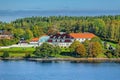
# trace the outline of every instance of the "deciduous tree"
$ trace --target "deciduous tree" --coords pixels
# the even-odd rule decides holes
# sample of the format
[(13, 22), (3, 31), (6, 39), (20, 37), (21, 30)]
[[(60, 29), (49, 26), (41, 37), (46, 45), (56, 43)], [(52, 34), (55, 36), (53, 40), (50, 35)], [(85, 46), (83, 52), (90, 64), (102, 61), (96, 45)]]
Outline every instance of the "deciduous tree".
[(76, 51), (75, 50), (80, 44), (80, 42), (79, 41), (75, 41), (70, 45), (69, 49), (70, 47), (70, 50), (72, 53)]
[(80, 57), (84, 57), (88, 54), (86, 54), (86, 50), (83, 44), (79, 44), (75, 51), (76, 53), (80, 55)]
[(91, 42), (89, 45), (88, 49), (88, 53), (90, 57), (97, 57), (97, 55), (102, 53), (102, 47), (100, 43), (98, 42)]

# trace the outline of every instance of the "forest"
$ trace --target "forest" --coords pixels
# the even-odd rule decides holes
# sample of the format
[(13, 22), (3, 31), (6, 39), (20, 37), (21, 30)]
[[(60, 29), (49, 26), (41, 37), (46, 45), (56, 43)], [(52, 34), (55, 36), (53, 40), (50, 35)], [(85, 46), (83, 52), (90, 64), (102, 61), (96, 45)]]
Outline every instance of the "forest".
[[(3, 30), (11, 32), (14, 37), (12, 40), (0, 40), (1, 44), (0, 45), (6, 45), (12, 43), (10, 44), (16, 43), (21, 39), (19, 38), (24, 38), (25, 40), (29, 42), (32, 38), (37, 37), (39, 37), (45, 34), (49, 35), (54, 34), (57, 32), (65, 32), (69, 33), (74, 32), (74, 33), (89, 32), (93, 33), (98, 36), (103, 40), (110, 41), (115, 43), (119, 42), (120, 38), (120, 15), (116, 15), (114, 16), (84, 16), (86, 17), (80, 16), (82, 17), (76, 16), (58, 16), (40, 17), (30, 17), (26, 18), (18, 19), (9, 23), (1, 22), (0, 23), (0, 30)], [(3, 41), (7, 41), (7, 43), (5, 42)]]

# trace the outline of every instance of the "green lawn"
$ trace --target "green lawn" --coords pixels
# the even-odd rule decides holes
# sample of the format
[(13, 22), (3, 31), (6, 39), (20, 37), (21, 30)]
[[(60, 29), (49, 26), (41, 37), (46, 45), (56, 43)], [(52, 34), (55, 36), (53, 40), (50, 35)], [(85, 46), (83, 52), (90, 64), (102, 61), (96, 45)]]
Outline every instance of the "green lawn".
[(107, 56), (103, 53), (102, 53), (98, 55), (97, 58), (106, 58)]
[(103, 42), (107, 42), (107, 44), (112, 45), (110, 46), (116, 47), (117, 44), (107, 41), (101, 41)]
[[(27, 53), (9, 53), (10, 57), (25, 57), (25, 54)], [(30, 52), (31, 56), (35, 56), (35, 55), (31, 53)], [(2, 54), (4, 53), (0, 53), (0, 56), (4, 55)]]
[[(30, 56), (34, 56), (36, 55), (32, 54), (35, 50), (35, 48), (30, 47), (32, 48), (15, 48), (17, 47), (13, 48), (5, 49), (0, 49), (0, 56), (2, 56), (4, 51), (8, 51), (10, 55), (10, 57), (25, 57), (25, 55), (26, 53), (30, 53), (32, 55)], [(68, 58), (72, 56), (65, 56), (58, 54), (54, 55), (51, 55), (57, 58)], [(70, 51), (69, 48), (61, 48), (62, 52), (69, 52)]]
[(25, 57), (26, 52), (27, 53), (31, 54), (31, 56), (34, 56), (34, 54), (32, 54), (35, 50), (35, 48), (31, 48), (33, 47), (29, 48), (12, 48), (4, 49), (0, 49), (0, 56), (2, 56), (4, 51), (8, 51), (10, 55), (10, 57)]
[(114, 47), (116, 47), (117, 44), (111, 42), (107, 42), (108, 44)]
[(70, 52), (69, 48), (61, 48), (62, 52)]
[(29, 47), (31, 48), (26, 48), (16, 47), (18, 48), (14, 47), (12, 48), (4, 49), (0, 49), (0, 51), (35, 51), (35, 48)]

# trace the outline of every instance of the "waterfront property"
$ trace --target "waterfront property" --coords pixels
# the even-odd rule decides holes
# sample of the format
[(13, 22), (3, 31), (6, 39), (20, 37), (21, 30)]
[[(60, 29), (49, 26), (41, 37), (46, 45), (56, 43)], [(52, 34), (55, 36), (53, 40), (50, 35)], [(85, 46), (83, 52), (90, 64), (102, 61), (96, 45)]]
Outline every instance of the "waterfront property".
[(90, 40), (94, 37), (96, 36), (92, 33), (70, 33), (70, 35), (73, 39), (78, 41), (82, 43), (83, 42), (86, 40)]
[(95, 35), (91, 33), (69, 33), (71, 34), (63, 33), (58, 33), (54, 35), (51, 35), (48, 41), (50, 43), (54, 45), (56, 45), (62, 47), (68, 47), (76, 40), (82, 43), (83, 42), (86, 40), (91, 40), (94, 36), (95, 38)]
[(11, 33), (11, 32), (3, 30), (0, 30), (0, 39), (12, 39), (13, 37)]
[(63, 47), (67, 47), (71, 45), (73, 39), (69, 34), (63, 33), (58, 33), (54, 35), (51, 35), (48, 41), (50, 43), (57, 46)]
[[(70, 46), (75, 40), (79, 41), (81, 43), (85, 41), (86, 40), (90, 40), (94, 37), (96, 36), (92, 33), (70, 33), (70, 34), (63, 32), (59, 32), (61, 33), (57, 33), (53, 35), (47, 36), (49, 35), (44, 35), (39, 38), (35, 38), (31, 39), (31, 42), (30, 40), (29, 45), (36, 47), (36, 46), (40, 46), (42, 43), (47, 42), (50, 44), (61, 47), (61, 48), (65, 48), (66, 46), (66, 48)], [(22, 45), (23, 43), (23, 45), (26, 44), (24, 40), (20, 40), (20, 44)]]

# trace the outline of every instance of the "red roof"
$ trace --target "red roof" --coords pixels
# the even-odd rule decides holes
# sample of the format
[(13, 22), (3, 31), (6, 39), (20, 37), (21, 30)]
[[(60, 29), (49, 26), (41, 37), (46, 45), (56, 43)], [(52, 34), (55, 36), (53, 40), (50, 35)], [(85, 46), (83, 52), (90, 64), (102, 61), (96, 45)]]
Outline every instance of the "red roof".
[(51, 35), (50, 38), (52, 38), (59, 39), (57, 38), (63, 39), (65, 36), (65, 38), (69, 38), (71, 37), (67, 34), (65, 33), (63, 34), (59, 34)]
[(91, 33), (70, 33), (70, 36), (74, 38), (91, 38), (95, 37), (95, 35)]
[(33, 42), (38, 42), (39, 40), (39, 38), (34, 38), (30, 41)]

